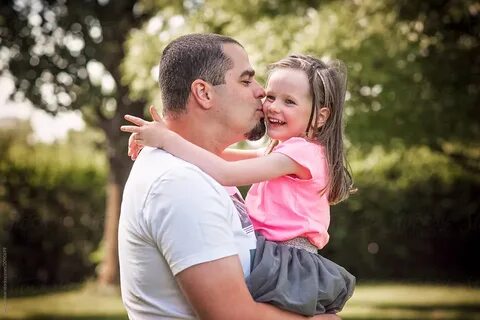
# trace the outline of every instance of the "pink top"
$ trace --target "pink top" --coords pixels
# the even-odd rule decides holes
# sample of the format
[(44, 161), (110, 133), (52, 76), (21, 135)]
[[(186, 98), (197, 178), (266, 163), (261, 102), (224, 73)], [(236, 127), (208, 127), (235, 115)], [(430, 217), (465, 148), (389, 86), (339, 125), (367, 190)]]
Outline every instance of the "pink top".
[(322, 189), (326, 186), (328, 178), (328, 168), (324, 148), (319, 145), (298, 137), (293, 137), (276, 146), (272, 152), (278, 152), (286, 155), (310, 171), (312, 179), (301, 179), (288, 175), (252, 185), (247, 195), (246, 202), (250, 217), (254, 226), (266, 239), (274, 241), (283, 241), (299, 237), (305, 237), (314, 245), (321, 249), (326, 245), (329, 239), (328, 229), (330, 221), (330, 209), (328, 201), (328, 192), (321, 194)]

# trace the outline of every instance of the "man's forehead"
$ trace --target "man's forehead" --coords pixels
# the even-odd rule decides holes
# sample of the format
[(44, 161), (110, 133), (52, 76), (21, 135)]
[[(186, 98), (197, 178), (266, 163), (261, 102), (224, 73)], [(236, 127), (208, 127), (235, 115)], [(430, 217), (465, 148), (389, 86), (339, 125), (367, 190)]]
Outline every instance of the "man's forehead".
[(253, 76), (255, 72), (252, 67), (249, 60), (248, 55), (244, 49), (240, 46), (236, 44), (231, 43), (227, 43), (223, 45), (223, 50), (226, 55), (232, 60), (233, 64), (233, 68), (235, 74), (241, 76), (245, 75), (249, 76)]

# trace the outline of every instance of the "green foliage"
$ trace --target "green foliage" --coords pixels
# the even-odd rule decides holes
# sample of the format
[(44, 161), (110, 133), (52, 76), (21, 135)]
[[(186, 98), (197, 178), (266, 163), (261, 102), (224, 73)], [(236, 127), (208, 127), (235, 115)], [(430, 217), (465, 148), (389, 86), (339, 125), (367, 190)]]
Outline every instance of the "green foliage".
[[(472, 175), (445, 155), (432, 152), (427, 148), (399, 149), (389, 152), (377, 147), (367, 156), (357, 150), (349, 156), (354, 159), (351, 163), (354, 174), (354, 181), (358, 191), (345, 201), (331, 208), (330, 242), (320, 253), (343, 266), (357, 276), (360, 281), (368, 279), (402, 279), (428, 281), (478, 281), (480, 274), (480, 257), (477, 253), (480, 240), (480, 204), (477, 197), (480, 192), (480, 178)], [(244, 186), (240, 191), (245, 196), (249, 188)]]
[(41, 145), (28, 146), (25, 141), (25, 136), (17, 139), (7, 132), (2, 132), (0, 166), (0, 241), (8, 252), (8, 266), (9, 286), (62, 284), (81, 281), (93, 274), (94, 265), (89, 259), (89, 254), (96, 249), (103, 233), (105, 194), (104, 188), (106, 177), (105, 159), (94, 154), (82, 154), (86, 148), (79, 147), (77, 151), (62, 145), (45, 146)]
[(480, 189), (479, 179), (467, 174), (457, 165), (444, 156), (433, 153), (426, 148), (408, 150), (400, 150), (390, 153), (377, 149), (364, 161), (352, 164), (355, 173), (354, 178), (359, 191), (348, 200), (332, 208), (331, 240), (323, 254), (345, 266), (361, 279), (413, 279), (430, 281), (475, 280), (480, 276), (480, 259), (476, 253), (480, 237), (480, 205), (477, 200)]
[[(478, 33), (480, 29), (480, 6), (474, 1), (457, 1), (451, 0), (427, 2), (366, 0), (362, 1), (277, 1), (263, 0), (237, 4), (223, 0), (207, 1), (185, 1), (181, 10), (178, 5), (166, 7), (162, 0), (162, 8), (151, 3), (150, 9), (164, 22), (160, 31), (149, 27), (149, 22), (133, 34), (128, 44), (124, 70), (132, 91), (140, 96), (153, 96), (152, 90), (156, 93), (155, 77), (150, 76), (151, 68), (157, 64), (162, 50), (166, 43), (179, 35), (191, 32), (216, 32), (233, 36), (244, 45), (261, 79), (265, 79), (266, 66), (291, 52), (303, 52), (322, 57), (338, 58), (346, 62), (349, 73), (346, 132), (351, 143), (356, 147), (368, 150), (379, 144), (387, 148), (395, 148), (399, 143), (408, 146), (426, 145), (436, 151), (442, 152), (463, 164), (479, 159), (478, 155), (471, 159), (472, 154), (479, 150), (480, 124), (476, 115), (479, 103), (480, 83), (478, 77), (480, 66)], [(446, 147), (450, 143), (459, 147), (453, 154)], [(480, 172), (478, 165), (465, 165), (473, 172)], [(173, 26), (170, 22), (172, 17), (184, 23)]]

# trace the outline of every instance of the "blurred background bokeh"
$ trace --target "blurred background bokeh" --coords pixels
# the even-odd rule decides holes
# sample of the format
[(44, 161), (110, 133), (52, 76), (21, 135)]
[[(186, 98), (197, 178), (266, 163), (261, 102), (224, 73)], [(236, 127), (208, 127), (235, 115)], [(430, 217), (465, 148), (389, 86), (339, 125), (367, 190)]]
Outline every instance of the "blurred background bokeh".
[(260, 79), (264, 83), (267, 65), (294, 51), (343, 60), (348, 68), (346, 128), (348, 155), (358, 193), (332, 209), (331, 241), (322, 254), (348, 268), (359, 279), (357, 292), (341, 316), (347, 319), (480, 319), (480, 2), (476, 0), (440, 0), (418, 1), (396, 0), (296, 0), (183, 0), (77, 0), (2, 0), (0, 8), (0, 243), (2, 247), (2, 319), (127, 319), (118, 292), (117, 230), (122, 189), (132, 164), (126, 153), (128, 135), (118, 131), (126, 113), (144, 117), (147, 106), (152, 103), (161, 108), (157, 78), (159, 57), (166, 44), (178, 36), (193, 32), (213, 32), (232, 36), (244, 45)]

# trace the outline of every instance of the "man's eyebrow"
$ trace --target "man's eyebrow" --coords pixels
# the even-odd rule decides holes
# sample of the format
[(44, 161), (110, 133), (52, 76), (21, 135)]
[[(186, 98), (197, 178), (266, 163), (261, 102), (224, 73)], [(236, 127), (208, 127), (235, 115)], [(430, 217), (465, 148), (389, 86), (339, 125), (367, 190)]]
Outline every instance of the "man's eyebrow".
[(244, 71), (243, 71), (241, 75), (240, 74), (240, 78), (245, 76), (254, 77), (255, 73), (256, 72), (252, 69), (248, 69)]

